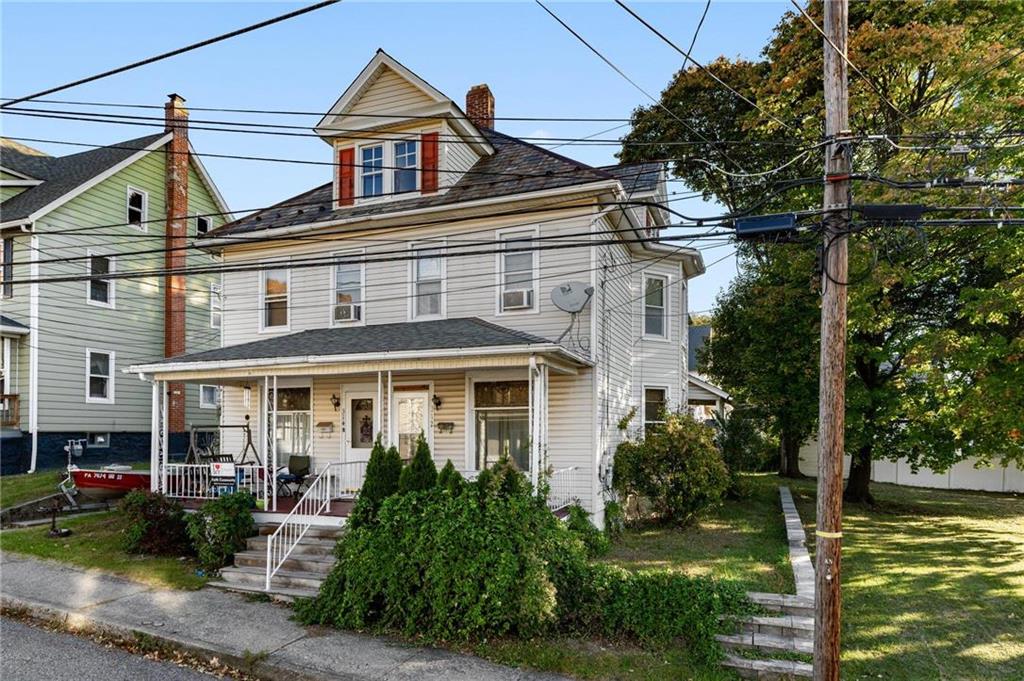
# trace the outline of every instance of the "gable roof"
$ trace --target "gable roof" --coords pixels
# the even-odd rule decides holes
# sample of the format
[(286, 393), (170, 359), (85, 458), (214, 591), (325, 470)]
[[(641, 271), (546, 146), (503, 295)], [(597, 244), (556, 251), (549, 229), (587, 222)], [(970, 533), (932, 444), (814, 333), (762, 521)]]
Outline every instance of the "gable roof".
[(46, 153), (10, 139), (0, 137), (0, 169), (26, 179), (40, 180), (50, 164), (54, 159)]
[(4, 224), (22, 220), (36, 219), (40, 213), (53, 208), (58, 201), (71, 199), (77, 191), (91, 181), (114, 169), (141, 153), (161, 145), (171, 136), (163, 132), (61, 157), (35, 156), (7, 144), (0, 146), (0, 166), (9, 167), (19, 172), (26, 172), (43, 182), (12, 197), (0, 204), (0, 218)]
[(352, 218), (357, 218), (438, 206), (453, 206), (465, 202), (574, 186), (616, 179), (607, 172), (570, 159), (548, 150), (493, 130), (481, 128), (480, 133), (486, 137), (495, 149), (495, 153), (481, 158), (453, 185), (444, 192), (428, 195), (416, 195), (409, 199), (350, 206), (336, 207), (332, 194), (332, 183), (328, 183), (211, 231), (208, 235), (209, 240), (224, 236)]
[(654, 192), (657, 188), (663, 168), (663, 162), (640, 162), (605, 166), (599, 168), (620, 180), (627, 194)]

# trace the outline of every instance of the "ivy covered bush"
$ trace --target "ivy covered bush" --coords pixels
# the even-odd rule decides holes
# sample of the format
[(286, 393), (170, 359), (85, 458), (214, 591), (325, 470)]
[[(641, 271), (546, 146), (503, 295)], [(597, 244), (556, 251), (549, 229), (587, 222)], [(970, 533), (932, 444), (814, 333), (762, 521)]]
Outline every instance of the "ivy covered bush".
[(583, 543), (588, 556), (592, 558), (602, 556), (608, 552), (611, 544), (609, 536), (593, 525), (586, 510), (577, 504), (568, 507), (568, 515), (566, 519), (566, 527), (573, 535)]
[(588, 548), (581, 536), (597, 533), (582, 510), (569, 513), (576, 517), (571, 526), (555, 517), (522, 474), (506, 463), (485, 471), (474, 481), (452, 482), (454, 476), (444, 470), (432, 488), (392, 495), (383, 502), (375, 523), (352, 528), (339, 539), (336, 549), (337, 562), (316, 598), (297, 604), (298, 617), (305, 623), (379, 632), (396, 632), (433, 641), (480, 641), (498, 637), (528, 637), (558, 633), (631, 639), (642, 644), (686, 639), (696, 655), (714, 659), (720, 650), (713, 637), (721, 624), (720, 616), (743, 612), (747, 606), (743, 591), (733, 584), (658, 573), (634, 573), (588, 562)]
[(714, 430), (684, 414), (673, 413), (665, 415), (665, 422), (660, 427), (647, 429), (643, 439), (623, 441), (616, 449), (614, 476), (615, 489), (623, 499), (631, 496), (645, 500), (653, 510), (656, 519), (681, 525), (689, 524), (702, 512), (720, 502), (730, 483), (729, 473), (722, 456), (714, 441)]
[(246, 545), (246, 539), (255, 533), (255, 524), (251, 511), (255, 504), (253, 496), (247, 492), (237, 492), (221, 496), (204, 504), (199, 510), (188, 517), (187, 529), (201, 567), (209, 571), (216, 571), (228, 564), (236, 552), (243, 550)]
[(119, 506), (125, 519), (125, 525), (122, 531), (122, 544), (126, 552), (157, 555), (180, 556), (192, 554), (192, 547), (188, 537), (184, 510), (181, 504), (158, 493), (141, 490), (133, 490), (126, 495)]

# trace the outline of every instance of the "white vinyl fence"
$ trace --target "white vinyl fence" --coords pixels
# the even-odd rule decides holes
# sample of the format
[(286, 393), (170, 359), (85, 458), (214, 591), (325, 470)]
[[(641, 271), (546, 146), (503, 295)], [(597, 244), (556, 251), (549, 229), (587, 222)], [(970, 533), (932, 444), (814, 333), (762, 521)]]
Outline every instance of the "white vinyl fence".
[[(925, 468), (913, 472), (909, 463), (904, 458), (895, 462), (887, 460), (877, 460), (872, 463), (872, 481), (916, 487), (1004, 492), (1024, 492), (1024, 471), (1012, 464), (1008, 467), (994, 466), (974, 468), (975, 459), (968, 459), (955, 465), (942, 474)], [(817, 477), (818, 442), (812, 439), (800, 449), (800, 471), (806, 475)], [(849, 472), (850, 456), (845, 456), (844, 461), (844, 475)]]

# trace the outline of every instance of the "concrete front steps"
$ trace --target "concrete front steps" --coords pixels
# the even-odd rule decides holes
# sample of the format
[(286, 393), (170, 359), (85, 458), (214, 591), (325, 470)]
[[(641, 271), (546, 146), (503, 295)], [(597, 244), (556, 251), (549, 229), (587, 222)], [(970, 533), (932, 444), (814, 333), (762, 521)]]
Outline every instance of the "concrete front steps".
[[(740, 622), (740, 632), (735, 634), (723, 634), (715, 637), (727, 651), (722, 665), (732, 669), (744, 678), (771, 681), (813, 677), (813, 665), (797, 660), (771, 658), (772, 655), (813, 654), (814, 621), (812, 617), (784, 614), (774, 616), (752, 616)], [(748, 655), (755, 653), (765, 656), (758, 660)]]
[[(282, 599), (307, 598), (315, 596), (335, 562), (333, 548), (343, 529), (330, 527), (310, 527), (272, 579), (270, 595)], [(261, 525), (257, 536), (248, 538), (246, 550), (235, 554), (233, 566), (224, 568), (220, 572), (221, 580), (209, 583), (214, 587), (233, 591), (265, 594), (267, 537), (277, 528), (272, 525)]]

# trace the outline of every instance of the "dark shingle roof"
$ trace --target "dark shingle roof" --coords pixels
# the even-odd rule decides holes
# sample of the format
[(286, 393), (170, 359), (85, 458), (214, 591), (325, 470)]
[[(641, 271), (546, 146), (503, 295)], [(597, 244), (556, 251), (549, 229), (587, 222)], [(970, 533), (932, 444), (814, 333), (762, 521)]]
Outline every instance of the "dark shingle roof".
[(656, 189), (663, 166), (662, 162), (641, 162), (601, 167), (601, 170), (620, 180), (627, 192), (631, 194), (635, 192), (650, 192)]
[(28, 331), (29, 327), (9, 317), (0, 314), (0, 326), (24, 329)]
[(165, 133), (158, 133), (108, 146), (61, 157), (37, 156), (25, 153), (12, 145), (4, 144), (0, 149), (0, 165), (42, 180), (41, 184), (28, 188), (0, 204), (0, 218), (5, 222), (29, 217), (33, 213), (121, 162), (160, 139)]
[(479, 159), (473, 167), (445, 192), (426, 196), (417, 195), (409, 199), (337, 208), (332, 205), (332, 184), (328, 183), (214, 230), (208, 235), (212, 237), (307, 224), (343, 218), (352, 218), (459, 203), (481, 199), (552, 189), (612, 179), (609, 173), (493, 130), (481, 129), (481, 133), (495, 148), (495, 154)]
[(538, 336), (500, 326), (477, 318), (458, 318), (441, 320), (384, 324), (353, 327), (315, 329), (167, 359), (159, 363), (210, 362), (331, 355), (344, 355), (389, 352), (418, 351), (542, 344), (552, 342)]

